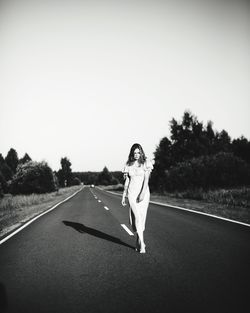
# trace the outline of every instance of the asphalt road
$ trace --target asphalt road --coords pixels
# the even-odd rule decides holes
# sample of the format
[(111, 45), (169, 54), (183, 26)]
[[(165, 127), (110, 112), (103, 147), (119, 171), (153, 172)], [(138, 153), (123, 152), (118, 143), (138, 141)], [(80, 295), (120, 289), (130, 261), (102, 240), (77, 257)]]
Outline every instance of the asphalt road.
[(86, 187), (78, 194), (49, 213), (43, 216), (0, 246), (0, 312), (23, 313), (51, 313), (134, 312), (170, 312), (211, 312), (215, 313), (246, 312), (245, 305), (249, 306), (250, 280), (250, 228), (245, 226), (167, 207), (150, 204), (147, 220), (145, 236), (147, 254), (140, 254), (134, 251), (135, 237), (130, 235), (120, 224), (128, 224), (128, 207), (123, 208), (120, 204), (121, 198), (95, 188), (90, 189)]

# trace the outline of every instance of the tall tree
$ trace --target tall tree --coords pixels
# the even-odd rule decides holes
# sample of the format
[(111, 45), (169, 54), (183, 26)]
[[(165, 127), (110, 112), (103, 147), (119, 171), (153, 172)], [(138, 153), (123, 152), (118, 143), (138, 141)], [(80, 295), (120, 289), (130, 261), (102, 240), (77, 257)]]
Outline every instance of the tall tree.
[(215, 133), (213, 129), (213, 125), (211, 121), (209, 121), (205, 128), (202, 122), (198, 121), (197, 117), (190, 112), (189, 111), (185, 111), (181, 122), (178, 123), (173, 117), (170, 123), (170, 128), (172, 144), (172, 152), (173, 164), (187, 160), (192, 158), (219, 152), (220, 151), (230, 151), (230, 138), (224, 130), (220, 133)]
[(6, 158), (5, 159), (6, 162), (8, 166), (9, 166), (13, 173), (16, 173), (16, 171), (19, 159), (18, 160), (18, 155), (15, 149), (11, 148), (7, 154)]
[(170, 123), (170, 127), (172, 143), (172, 155), (174, 163), (180, 162), (186, 159), (189, 159), (195, 156), (200, 154), (202, 149), (201, 140), (203, 127), (202, 123), (198, 122), (197, 118), (190, 113), (189, 111), (185, 111), (181, 122), (179, 123), (173, 118)]
[(150, 182), (150, 187), (154, 190), (158, 189), (162, 190), (164, 189), (165, 179), (165, 171), (171, 166), (173, 161), (172, 160), (171, 142), (167, 137), (163, 137), (165, 138), (162, 138), (154, 153), (154, 159), (155, 163), (154, 165), (154, 169), (152, 172)]
[(0, 154), (0, 167), (4, 162), (5, 164), (5, 161), (1, 153)]
[(213, 123), (212, 121), (208, 121), (206, 126), (205, 129), (205, 137), (207, 149), (208, 154), (212, 154), (216, 152), (214, 147), (215, 141), (215, 131), (213, 129)]
[(1, 153), (0, 155), (0, 170), (2, 174), (3, 175), (5, 180), (8, 181), (13, 177), (13, 173), (11, 169), (7, 164), (5, 161), (5, 160), (2, 155)]
[(213, 123), (212, 121), (208, 121), (206, 127), (206, 133), (207, 137), (210, 141), (212, 143), (215, 137), (215, 133), (213, 129)]
[(214, 144), (215, 151), (218, 152), (230, 152), (231, 150), (231, 138), (227, 132), (224, 129), (220, 132), (216, 132)]
[(61, 168), (58, 172), (58, 174), (59, 184), (62, 186), (68, 186), (70, 185), (73, 178), (73, 176), (71, 166), (72, 165), (70, 161), (67, 157), (63, 157), (65, 158), (61, 158)]
[(19, 160), (19, 164), (23, 164), (32, 160), (28, 154), (26, 152), (24, 156), (22, 156), (24, 157)]

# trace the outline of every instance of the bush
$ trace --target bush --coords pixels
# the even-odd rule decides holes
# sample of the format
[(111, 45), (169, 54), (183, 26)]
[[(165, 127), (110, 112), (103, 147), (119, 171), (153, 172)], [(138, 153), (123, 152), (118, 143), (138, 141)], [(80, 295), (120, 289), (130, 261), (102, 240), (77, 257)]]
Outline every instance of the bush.
[(169, 191), (178, 190), (180, 191), (188, 189), (194, 189), (201, 188), (205, 189), (216, 188), (227, 188), (245, 186), (250, 185), (250, 167), (246, 162), (230, 153), (221, 152), (215, 155), (199, 157), (191, 160), (179, 163), (174, 167), (170, 168), (165, 174), (165, 189)]
[(73, 186), (77, 185), (81, 185), (81, 181), (78, 177), (74, 177), (72, 180), (71, 185)]
[(112, 176), (111, 185), (118, 185), (119, 184), (119, 180), (116, 178)]
[(51, 169), (46, 162), (38, 162), (30, 161), (24, 164), (20, 164), (17, 169), (17, 172), (14, 177), (10, 186), (10, 192), (13, 194), (25, 194), (38, 193), (38, 194), (55, 191), (56, 187), (55, 181), (53, 173)]

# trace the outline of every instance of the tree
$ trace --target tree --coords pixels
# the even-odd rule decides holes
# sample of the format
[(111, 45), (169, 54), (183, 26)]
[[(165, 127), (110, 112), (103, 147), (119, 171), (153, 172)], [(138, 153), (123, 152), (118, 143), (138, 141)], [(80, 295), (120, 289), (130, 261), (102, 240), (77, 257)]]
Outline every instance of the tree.
[(216, 132), (214, 143), (214, 150), (217, 152), (230, 152), (231, 150), (231, 139), (228, 133), (224, 130), (220, 131), (222, 132)]
[(0, 170), (0, 198), (2, 193), (2, 195), (7, 192), (7, 183), (4, 176)]
[(7, 164), (15, 175), (16, 171), (19, 159), (18, 161), (18, 155), (16, 151), (12, 147), (7, 154), (6, 158), (5, 159), (5, 160)]
[(65, 158), (61, 158), (61, 168), (58, 172), (58, 174), (57, 174), (60, 186), (70, 186), (72, 182), (73, 178), (72, 170), (71, 169), (71, 165), (72, 165), (70, 161), (67, 157), (63, 157)]
[[(181, 122), (179, 123), (173, 118), (170, 122), (170, 127), (172, 144), (172, 165), (182, 161), (203, 155), (209, 154), (209, 139), (208, 134), (202, 123), (198, 121), (197, 117), (193, 115), (190, 111), (185, 111)], [(208, 124), (208, 128), (211, 136), (212, 132), (212, 123)]]
[(101, 185), (111, 185), (113, 180), (113, 178), (107, 167), (105, 166), (103, 170), (98, 176), (98, 184)]
[(170, 128), (170, 140), (166, 137), (162, 138), (159, 145), (157, 147), (155, 153), (155, 161), (154, 170), (151, 176), (150, 185), (153, 190), (163, 191), (165, 189), (167, 181), (166, 174), (172, 167), (176, 167), (180, 162), (184, 162), (204, 156), (211, 156), (223, 152), (231, 153), (232, 151), (237, 156), (250, 163), (250, 143), (245, 138), (241, 138), (232, 142), (228, 133), (224, 130), (218, 132), (213, 130), (213, 124), (210, 120), (205, 127), (190, 111), (185, 111), (180, 122), (173, 118), (172, 119), (169, 124)]
[(151, 175), (150, 182), (150, 186), (152, 190), (158, 190), (156, 189), (163, 191), (164, 189), (164, 172), (171, 166), (173, 161), (172, 160), (171, 141), (166, 137), (165, 137), (161, 139), (161, 140), (155, 151), (154, 156), (154, 160), (155, 162), (154, 166), (154, 170)]
[(232, 145), (232, 150), (235, 155), (241, 158), (247, 162), (250, 163), (250, 142), (243, 136), (240, 137), (240, 138), (233, 140)]
[(19, 164), (23, 164), (32, 160), (28, 154), (26, 152), (24, 156), (22, 156), (24, 157), (19, 160)]
[(209, 140), (210, 144), (213, 144), (213, 142), (215, 138), (215, 133), (213, 129), (213, 123), (212, 121), (208, 121), (206, 127), (206, 135)]
[(46, 162), (40, 162), (30, 161), (23, 164), (20, 164), (17, 169), (17, 173), (14, 176), (10, 188), (11, 194), (20, 194), (43, 193), (55, 191), (56, 189), (53, 173), (52, 169), (48, 165)]
[(10, 180), (13, 176), (13, 172), (12, 171), (5, 161), (5, 160), (2, 155), (1, 153), (0, 156), (0, 170), (6, 182)]
[(0, 166), (5, 163), (5, 161), (1, 153), (0, 154)]
[(221, 152), (220, 153), (208, 156), (203, 156), (182, 162), (179, 163), (165, 172), (165, 178), (166, 182), (165, 186), (165, 190), (172, 191), (180, 191), (199, 188), (206, 189), (216, 188), (239, 187), (249, 184), (250, 178), (250, 166), (243, 160), (235, 156), (231, 153)]
[(215, 147), (215, 131), (213, 129), (213, 125), (212, 121), (208, 121), (204, 131), (205, 135), (206, 144), (207, 150), (207, 154), (212, 154), (216, 153)]

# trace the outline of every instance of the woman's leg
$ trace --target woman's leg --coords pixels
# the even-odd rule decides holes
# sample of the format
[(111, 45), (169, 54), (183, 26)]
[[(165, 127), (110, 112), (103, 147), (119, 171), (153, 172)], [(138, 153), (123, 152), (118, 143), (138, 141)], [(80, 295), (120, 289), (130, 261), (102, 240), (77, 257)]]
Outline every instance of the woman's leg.
[(140, 203), (139, 204), (139, 210), (138, 210), (140, 217), (140, 234), (139, 234), (141, 241), (141, 247), (140, 251), (141, 253), (145, 253), (146, 252), (145, 249), (144, 234), (146, 219), (149, 202), (149, 196), (150, 198), (149, 192), (147, 195), (146, 193), (144, 200)]
[(144, 248), (144, 240), (143, 235), (144, 227), (143, 222), (144, 224), (143, 216), (140, 211), (141, 211), (140, 204), (135, 201), (131, 201), (130, 199), (130, 207), (132, 211), (131, 214), (132, 212), (131, 216), (134, 217), (134, 222), (136, 230), (137, 237), (136, 242), (136, 249), (140, 249), (142, 245)]
[(135, 249), (138, 253), (140, 250), (140, 246), (141, 246), (139, 237), (137, 231), (136, 234), (136, 248)]
[(130, 205), (129, 212), (129, 221), (133, 231), (134, 232), (136, 233), (137, 232), (135, 222), (135, 216), (131, 207)]
[(143, 214), (142, 209), (143, 208), (139, 205), (137, 205), (137, 214), (135, 216), (136, 227), (137, 231), (139, 247), (141, 253), (145, 253), (144, 233), (144, 227), (145, 223)]

